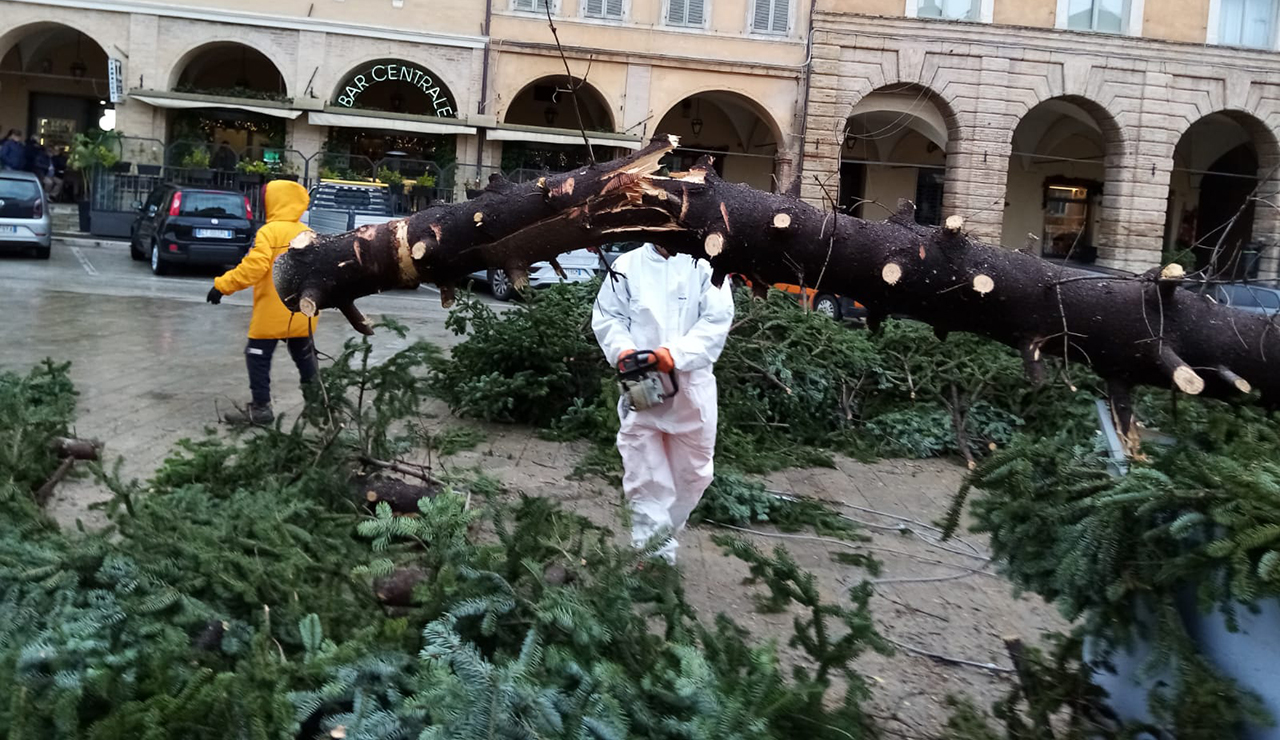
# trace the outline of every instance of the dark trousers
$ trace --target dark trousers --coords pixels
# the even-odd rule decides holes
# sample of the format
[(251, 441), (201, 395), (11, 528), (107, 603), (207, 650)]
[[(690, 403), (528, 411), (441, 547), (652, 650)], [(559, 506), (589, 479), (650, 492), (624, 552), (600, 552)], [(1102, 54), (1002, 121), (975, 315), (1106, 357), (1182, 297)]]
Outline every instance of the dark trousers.
[[(279, 339), (249, 339), (246, 348), (246, 361), (253, 403), (262, 407), (271, 403), (270, 387), (271, 381), (270, 377), (272, 358)], [(309, 383), (316, 377), (318, 370), (316, 355), (311, 339), (307, 337), (285, 339), (293, 360), (299, 371), (302, 383)]]

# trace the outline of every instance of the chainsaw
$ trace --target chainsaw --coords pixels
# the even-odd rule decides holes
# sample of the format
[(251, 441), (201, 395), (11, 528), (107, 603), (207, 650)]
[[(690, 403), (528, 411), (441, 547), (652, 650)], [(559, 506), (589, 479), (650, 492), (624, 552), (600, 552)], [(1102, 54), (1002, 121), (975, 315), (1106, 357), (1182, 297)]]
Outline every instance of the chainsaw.
[[(645, 350), (636, 352), (620, 360), (618, 365), (621, 393), (632, 411), (646, 410), (660, 405), (677, 394), (679, 390), (678, 383), (674, 372), (663, 373), (658, 370), (658, 360), (653, 352)], [(663, 374), (667, 377), (669, 383), (664, 383)]]

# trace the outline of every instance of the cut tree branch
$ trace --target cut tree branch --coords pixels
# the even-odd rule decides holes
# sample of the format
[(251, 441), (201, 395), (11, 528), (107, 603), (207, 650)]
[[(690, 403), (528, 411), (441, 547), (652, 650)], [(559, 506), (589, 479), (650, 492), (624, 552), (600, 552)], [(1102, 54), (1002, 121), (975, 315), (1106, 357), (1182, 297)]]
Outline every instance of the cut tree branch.
[(916, 224), (904, 208), (882, 223), (828, 213), (790, 197), (767, 193), (719, 179), (705, 158), (687, 172), (658, 177), (659, 160), (678, 145), (677, 137), (661, 137), (627, 157), (516, 186), (495, 175), (481, 196), (466, 202), (434, 205), (410, 217), (329, 237), (304, 232), (275, 264), (275, 284), (287, 307), (311, 315), (323, 308), (339, 308), (351, 319), (353, 300), (378, 292), (427, 282), (439, 285), (445, 305), (471, 272), (503, 267), (515, 279), (527, 275), (529, 266), (573, 249), (621, 241), (650, 241), (671, 250), (710, 260), (717, 284), (730, 274), (742, 274), (758, 286), (795, 280), (797, 265), (804, 276), (822, 276), (823, 288), (862, 302), (872, 319), (907, 314), (944, 332), (968, 331), (1021, 349), (1032, 377), (1040, 376), (1040, 354), (1067, 355), (1120, 387), (1151, 385), (1218, 397), (1241, 397), (1247, 388), (1260, 392), (1264, 403), (1280, 406), (1280, 330), (1269, 317), (1235, 310), (1186, 289), (1169, 289), (1180, 280), (1173, 270), (1132, 277), (1083, 279), (1088, 273), (971, 239), (963, 232), (963, 219), (952, 216), (941, 229)]

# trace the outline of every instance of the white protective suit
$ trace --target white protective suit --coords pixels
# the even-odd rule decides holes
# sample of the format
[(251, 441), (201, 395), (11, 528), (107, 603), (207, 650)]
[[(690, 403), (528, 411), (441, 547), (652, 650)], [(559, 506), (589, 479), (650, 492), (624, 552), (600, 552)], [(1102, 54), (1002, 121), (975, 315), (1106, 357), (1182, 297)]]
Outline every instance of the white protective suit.
[(659, 531), (668, 530), (672, 537), (659, 554), (674, 562), (676, 545), (674, 535), (680, 531), (713, 478), (713, 460), (717, 423), (717, 388), (712, 366), (722, 352), (734, 315), (734, 304), (728, 280), (718, 289), (712, 283), (710, 265), (682, 254), (664, 258), (651, 243), (620, 256), (613, 265), (617, 280), (606, 276), (593, 309), (592, 327), (608, 362), (616, 367), (620, 354), (627, 350), (670, 350), (680, 391), (662, 405), (642, 411), (632, 411), (624, 397), (619, 404), (621, 426), (617, 440), (624, 467), (623, 485), (633, 513), (632, 543), (640, 547)]

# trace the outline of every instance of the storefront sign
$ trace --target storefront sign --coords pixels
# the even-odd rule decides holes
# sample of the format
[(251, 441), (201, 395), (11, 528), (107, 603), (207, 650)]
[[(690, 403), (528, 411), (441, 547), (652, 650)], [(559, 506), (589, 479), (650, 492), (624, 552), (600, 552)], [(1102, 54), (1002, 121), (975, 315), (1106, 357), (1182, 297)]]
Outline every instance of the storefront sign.
[(417, 65), (406, 62), (388, 62), (375, 63), (351, 76), (336, 98), (336, 104), (349, 108), (354, 107), (362, 93), (371, 86), (384, 82), (397, 81), (411, 85), (430, 98), (437, 116), (448, 117), (456, 116), (455, 104), (445, 89), (434, 80), (429, 71)]
[(109, 99), (111, 103), (121, 103), (124, 99), (124, 80), (122, 72), (122, 61), (116, 58), (111, 58), (108, 60), (109, 92)]

